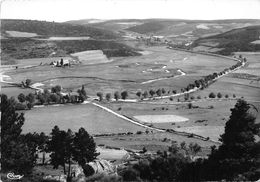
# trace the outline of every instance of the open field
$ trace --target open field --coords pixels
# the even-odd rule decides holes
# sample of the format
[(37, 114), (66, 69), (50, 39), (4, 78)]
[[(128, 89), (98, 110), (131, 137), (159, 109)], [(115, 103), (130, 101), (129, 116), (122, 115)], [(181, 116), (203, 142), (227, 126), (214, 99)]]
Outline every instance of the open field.
[(60, 129), (66, 130), (70, 128), (73, 131), (78, 131), (79, 127), (83, 127), (91, 134), (115, 133), (126, 132), (130, 132), (145, 131), (145, 128), (135, 125), (117, 117), (99, 108), (89, 104), (84, 105), (80, 104), (78, 105), (66, 105), (48, 106), (41, 108), (34, 108), (31, 110), (25, 112), (25, 119), (26, 121), (23, 127), (23, 133), (32, 132), (41, 132), (50, 133), (54, 126), (56, 125), (60, 127)]
[(39, 66), (41, 64), (48, 64), (48, 66), (51, 62), (59, 60), (62, 58), (65, 59), (71, 59), (71, 57), (66, 57), (66, 56), (64, 57), (57, 57), (41, 58), (37, 58), (25, 59), (21, 59), (15, 60), (15, 64), (9, 64), (4, 66), (7, 67), (11, 67), (18, 66), (18, 68), (24, 68), (32, 66)]
[(84, 64), (96, 64), (110, 62), (113, 60), (108, 60), (106, 56), (106, 55), (103, 54), (102, 50), (92, 50), (90, 51), (86, 51), (78, 52), (71, 54), (72, 56), (77, 57), (78, 57), (79, 61), (80, 61)]
[(40, 38), (37, 39), (40, 40), (44, 40), (55, 41), (70, 40), (88, 40), (91, 38), (87, 36), (82, 36), (80, 37), (50, 37), (46, 39)]
[(29, 89), (25, 89), (21, 88), (8, 85), (4, 84), (1, 83), (1, 94), (4, 94), (8, 96), (9, 97), (15, 97), (15, 98), (21, 93), (25, 94), (23, 95), (28, 95), (30, 93), (35, 93), (35, 90), (31, 89), (27, 88)]
[(104, 145), (108, 146), (124, 148), (127, 149), (142, 150), (144, 146), (148, 151), (158, 152), (156, 151), (160, 150), (161, 151), (168, 150), (168, 147), (172, 145), (172, 143), (179, 143), (179, 144), (184, 141), (188, 144), (191, 143), (198, 143), (202, 148), (202, 152), (204, 156), (210, 153), (210, 146), (218, 144), (207, 141), (203, 141), (198, 139), (185, 137), (186, 136), (176, 135), (171, 133), (167, 133), (157, 132), (158, 133), (140, 134), (136, 134), (128, 136), (127, 135), (123, 136), (117, 136), (109, 137), (111, 136), (103, 137), (97, 137), (95, 138), (95, 142), (99, 145)]
[[(28, 78), (35, 82), (40, 82), (45, 84), (46, 89), (57, 84), (61, 85), (63, 88), (71, 90), (78, 89), (81, 85), (85, 85), (86, 90), (89, 95), (96, 95), (97, 92), (111, 93), (117, 91), (129, 90), (130, 96), (136, 98), (135, 94), (138, 90), (142, 91), (152, 89), (165, 88), (167, 91), (171, 89), (179, 90), (184, 87), (205, 75), (221, 71), (235, 63), (235, 61), (216, 57), (178, 51), (170, 50), (164, 47), (152, 47), (145, 50), (150, 52), (141, 56), (122, 58), (114, 58), (113, 62), (89, 65), (77, 65), (67, 68), (58, 68), (47, 66), (42, 66), (31, 68), (14, 70), (4, 73), (10, 76), (14, 82), (20, 82), (25, 80)], [(180, 76), (181, 72), (187, 75)], [(104, 71), (104, 65), (106, 68)]]
[[(105, 106), (110, 108), (122, 114), (132, 118), (136, 118), (140, 123), (146, 123), (142, 119), (134, 117), (140, 115), (175, 115), (183, 117), (189, 119), (189, 120), (182, 122), (177, 122), (173, 119), (167, 121), (169, 122), (158, 122), (165, 120), (162, 116), (162, 120), (158, 119), (157, 122), (147, 123), (157, 127), (167, 129), (172, 129), (180, 131), (184, 131), (193, 133), (207, 137), (217, 141), (219, 135), (223, 133), (223, 129), (226, 122), (231, 114), (230, 109), (234, 107), (236, 100), (226, 100), (224, 99), (220, 100), (216, 99), (210, 100), (205, 100), (203, 99), (192, 102), (193, 108), (189, 109), (188, 107), (188, 103), (183, 103), (169, 100), (165, 99), (164, 103), (155, 101), (150, 103), (115, 103), (105, 104)], [(257, 117), (257, 122), (260, 122), (260, 113)], [(256, 104), (256, 107), (260, 108), (260, 105)], [(121, 107), (120, 111), (117, 110)]]
[(35, 33), (26, 32), (16, 31), (6, 31), (7, 34), (11, 37), (34, 37), (39, 36)]
[(176, 132), (177, 131), (192, 133), (197, 134), (205, 137), (209, 137), (215, 141), (218, 141), (220, 137), (221, 136), (219, 135), (224, 133), (224, 125), (222, 126), (213, 126), (215, 127), (209, 126), (194, 126), (179, 128), (175, 128)]
[(143, 122), (148, 123), (154, 124), (155, 123), (167, 123), (174, 122), (172, 123), (184, 122), (188, 120), (189, 119), (180, 116), (174, 115), (138, 115), (133, 117)]

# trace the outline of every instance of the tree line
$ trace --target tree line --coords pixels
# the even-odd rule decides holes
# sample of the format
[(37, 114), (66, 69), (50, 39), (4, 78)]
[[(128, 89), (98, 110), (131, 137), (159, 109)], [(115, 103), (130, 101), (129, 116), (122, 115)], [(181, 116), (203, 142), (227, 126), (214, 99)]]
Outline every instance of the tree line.
[(25, 121), (24, 113), (18, 113), (15, 107), (16, 102), (13, 98), (9, 98), (5, 95), (1, 95), (1, 166), (1, 172), (12, 172), (23, 175), (28, 176), (31, 174), (33, 169), (36, 164), (37, 155), (42, 151), (42, 165), (45, 165), (45, 152), (51, 153), (51, 164), (55, 169), (62, 165), (65, 175), (66, 173), (69, 181), (71, 177), (71, 165), (72, 161), (77, 162), (84, 169), (86, 163), (94, 160), (99, 155), (96, 151), (96, 145), (93, 138), (84, 128), (80, 128), (77, 132), (73, 133), (69, 128), (67, 131), (61, 130), (56, 125), (49, 136), (43, 133), (30, 133), (22, 134), (22, 127)]
[[(198, 80), (196, 80), (192, 83), (188, 84), (187, 87), (181, 89), (179, 93), (185, 93), (190, 91), (194, 89), (199, 89), (204, 90), (202, 89), (206, 88), (215, 81), (215, 79), (241, 66), (246, 62), (246, 58), (244, 58), (241, 56), (239, 56), (239, 61), (234, 65), (219, 72), (215, 72), (204, 77)], [(174, 95), (178, 93), (177, 90), (168, 90), (168, 91), (164, 88), (160, 88), (156, 89), (152, 89), (143, 91), (137, 91), (136, 94), (137, 97), (142, 100), (148, 98), (160, 97), (164, 95)], [(120, 92), (122, 93), (120, 94), (117, 90), (114, 94), (114, 98), (117, 102), (121, 97), (124, 101), (129, 95), (127, 91)], [(104, 96), (102, 92), (98, 92), (97, 95), (99, 99), (99, 101), (104, 101)], [(107, 101), (111, 101), (112, 96), (111, 93), (106, 93), (105, 98)], [(215, 98), (214, 93), (209, 95), (210, 98)], [(220, 98), (222, 97), (221, 93), (218, 93), (218, 97)], [(226, 99), (227, 98), (229, 96), (225, 95)], [(233, 97), (235, 97), (234, 94)], [(184, 99), (187, 100), (189, 99)]]
[(19, 102), (17, 103), (16, 101), (16, 109), (19, 110), (23, 110), (30, 109), (35, 105), (45, 105), (56, 104), (75, 103), (80, 103), (84, 102), (87, 97), (88, 99), (84, 86), (82, 85), (81, 89), (77, 89), (77, 93), (73, 94), (67, 93), (69, 94), (63, 94), (61, 91), (61, 87), (60, 85), (56, 85), (50, 89), (50, 92), (48, 89), (44, 89), (43, 93), (39, 92), (34, 94), (32, 93), (27, 94), (29, 95), (23, 95), (25, 94), (21, 93), (17, 96), (17, 98)]

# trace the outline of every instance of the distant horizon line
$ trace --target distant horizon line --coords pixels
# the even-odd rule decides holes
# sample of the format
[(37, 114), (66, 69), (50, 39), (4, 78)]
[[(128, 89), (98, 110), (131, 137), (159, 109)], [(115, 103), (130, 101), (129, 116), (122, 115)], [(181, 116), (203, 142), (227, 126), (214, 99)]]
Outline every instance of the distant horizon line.
[(118, 20), (176, 20), (180, 21), (184, 20), (189, 21), (220, 21), (237, 20), (260, 20), (260, 19), (250, 18), (242, 18), (218, 19), (189, 19), (171, 18), (138, 18), (140, 19), (134, 18), (115, 18), (111, 19), (101, 18), (90, 18), (74, 19), (63, 21), (56, 21), (40, 19), (28, 19), (10, 18), (1, 18), (0, 16), (0, 20), (23, 20), (40, 21), (53, 22), (62, 23), (71, 21), (75, 21), (92, 20), (101, 20), (105, 21)]

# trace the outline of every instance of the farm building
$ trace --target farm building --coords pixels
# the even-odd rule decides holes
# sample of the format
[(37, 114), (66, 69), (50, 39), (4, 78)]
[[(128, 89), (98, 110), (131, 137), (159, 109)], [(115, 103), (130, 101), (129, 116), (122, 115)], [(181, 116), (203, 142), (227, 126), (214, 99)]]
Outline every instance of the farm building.
[(72, 60), (66, 59), (61, 58), (61, 59), (56, 61), (56, 60), (50, 63), (50, 65), (57, 66), (55, 67), (69, 66), (75, 64), (79, 64), (80, 62), (76, 60), (70, 59)]

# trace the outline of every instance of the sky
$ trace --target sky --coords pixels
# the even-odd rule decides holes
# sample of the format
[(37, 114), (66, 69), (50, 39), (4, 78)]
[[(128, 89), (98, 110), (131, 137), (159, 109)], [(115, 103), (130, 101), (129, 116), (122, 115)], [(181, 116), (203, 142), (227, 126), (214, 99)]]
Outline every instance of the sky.
[(85, 19), (135, 19), (158, 18), (203, 20), (224, 19), (260, 19), (260, 0), (1, 0), (0, 19), (22, 19), (41, 20), (61, 22), (72, 20)]

